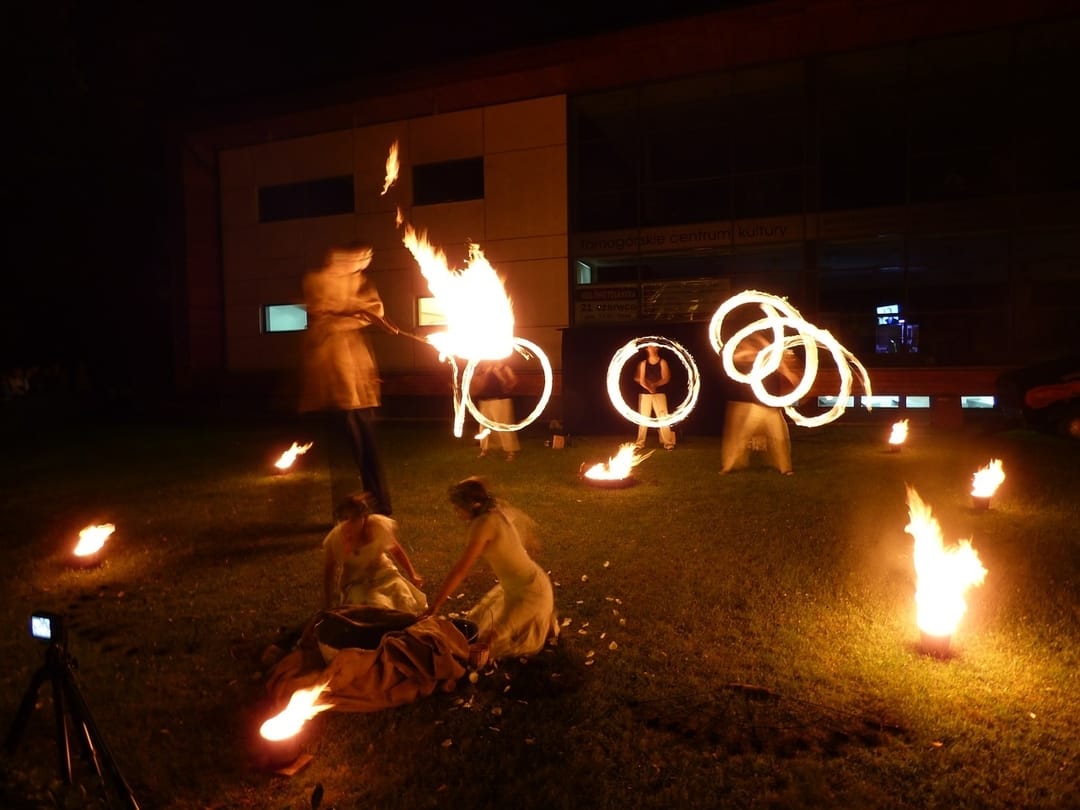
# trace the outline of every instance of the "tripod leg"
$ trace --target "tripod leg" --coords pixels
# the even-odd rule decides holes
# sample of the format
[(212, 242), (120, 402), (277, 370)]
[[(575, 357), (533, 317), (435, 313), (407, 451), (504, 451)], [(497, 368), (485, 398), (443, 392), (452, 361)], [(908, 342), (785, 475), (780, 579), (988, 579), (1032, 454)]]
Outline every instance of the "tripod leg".
[(130, 787), (112, 756), (93, 718), (89, 708), (79, 689), (69, 665), (64, 662), (64, 686), (73, 722), (77, 723), (81, 731), (83, 744), (97, 774), (104, 781), (102, 767), (103, 763), (112, 778), (115, 788), (123, 798), (128, 810), (139, 810), (139, 806)]
[(48, 667), (43, 666), (36, 671), (32, 677), (31, 682), (23, 696), (14, 719), (5, 738), (5, 747), (8, 752), (13, 754), (16, 750), (24, 732), (26, 724), (35, 706), (41, 685), (51, 676)]
[(72, 784), (72, 772), (70, 740), (67, 718), (67, 699), (60, 673), (56, 672), (52, 675), (53, 691), (53, 700), (55, 712), (57, 743), (58, 766), (60, 774), (67, 785)]

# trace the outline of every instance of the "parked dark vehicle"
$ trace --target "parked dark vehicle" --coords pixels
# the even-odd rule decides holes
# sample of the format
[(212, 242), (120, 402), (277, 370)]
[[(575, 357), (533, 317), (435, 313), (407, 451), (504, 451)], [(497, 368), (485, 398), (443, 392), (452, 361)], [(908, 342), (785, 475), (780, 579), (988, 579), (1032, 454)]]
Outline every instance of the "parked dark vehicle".
[(1043, 431), (1080, 439), (1080, 353), (1058, 359), (1008, 371), (999, 376), (997, 384), (997, 405), (1008, 423)]

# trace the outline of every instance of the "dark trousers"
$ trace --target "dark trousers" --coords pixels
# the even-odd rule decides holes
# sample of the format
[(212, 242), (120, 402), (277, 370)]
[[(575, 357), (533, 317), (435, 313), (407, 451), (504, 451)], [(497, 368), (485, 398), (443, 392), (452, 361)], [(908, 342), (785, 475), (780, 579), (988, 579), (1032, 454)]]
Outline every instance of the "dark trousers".
[(345, 422), (350, 441), (351, 450), (360, 474), (360, 478), (364, 489), (372, 495), (376, 504), (376, 512), (389, 516), (392, 512), (389, 490), (387, 486), (376, 439), (374, 423), (375, 419), (375, 408), (361, 408), (345, 412)]

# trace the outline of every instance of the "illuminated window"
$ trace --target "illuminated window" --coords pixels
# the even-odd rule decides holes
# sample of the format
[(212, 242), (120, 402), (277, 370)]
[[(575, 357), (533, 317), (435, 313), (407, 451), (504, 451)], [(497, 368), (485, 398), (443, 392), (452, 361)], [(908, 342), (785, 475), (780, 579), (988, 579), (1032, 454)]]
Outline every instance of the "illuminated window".
[(990, 396), (981, 395), (979, 396), (961, 396), (961, 407), (964, 409), (991, 409), (995, 407), (995, 396)]
[(417, 299), (417, 322), (419, 326), (445, 326), (448, 322), (444, 311), (436, 298), (430, 297)]
[(930, 397), (926, 396), (907, 396), (905, 399), (905, 407), (909, 409), (926, 409), (930, 408)]
[(263, 333), (304, 331), (307, 326), (307, 315), (306, 310), (302, 305), (287, 304), (283, 305), (266, 305), (263, 309)]

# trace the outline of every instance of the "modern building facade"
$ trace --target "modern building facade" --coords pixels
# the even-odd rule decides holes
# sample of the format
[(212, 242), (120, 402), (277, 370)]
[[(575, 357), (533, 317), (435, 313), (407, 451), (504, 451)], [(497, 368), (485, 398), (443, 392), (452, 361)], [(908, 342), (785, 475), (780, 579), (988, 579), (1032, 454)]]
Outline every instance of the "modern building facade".
[[(424, 230), (453, 267), (464, 267), (469, 244), (476, 244), (503, 278), (514, 307), (517, 333), (543, 349), (554, 368), (555, 394), (549, 411), (584, 432), (619, 424), (607, 402), (603, 378), (614, 350), (637, 335), (664, 335), (687, 347), (703, 371), (701, 430), (708, 431), (719, 361), (707, 342), (707, 322), (723, 299), (745, 289), (785, 296), (813, 324), (828, 330), (869, 368), (876, 393), (955, 421), (964, 397), (991, 396), (997, 373), (1080, 348), (1080, 134), (1072, 101), (1080, 68), (1080, 8), (1074, 3), (921, 2), (917, 0), (787, 2), (783, 0), (384, 77), (187, 132), (184, 151), (185, 279), (178, 352), (183, 386), (268, 383), (272, 401), (287, 408), (300, 360), (300, 279), (330, 244), (362, 238), (376, 249), (371, 273), (395, 322), (420, 337), (438, 326), (425, 279), (402, 241), (402, 221)], [(405, 337), (375, 336), (390, 414), (445, 411), (451, 371), (431, 347)], [(540, 390), (540, 371), (534, 361), (519, 357), (525, 398)], [(385, 192), (386, 159), (393, 143), (400, 147), (401, 178)], [(827, 395), (834, 379), (825, 373), (814, 393)]]

